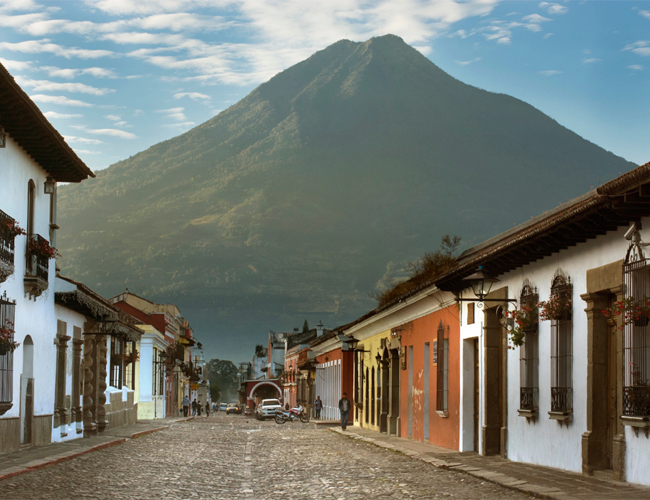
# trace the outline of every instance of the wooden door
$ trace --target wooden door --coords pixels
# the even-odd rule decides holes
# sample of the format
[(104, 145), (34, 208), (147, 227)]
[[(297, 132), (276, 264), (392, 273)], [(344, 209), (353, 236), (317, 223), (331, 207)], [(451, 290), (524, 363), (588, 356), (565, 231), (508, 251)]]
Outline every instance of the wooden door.
[(617, 326), (613, 325), (608, 328), (608, 341), (607, 364), (608, 373), (607, 376), (607, 457), (608, 468), (613, 468), (613, 442), (616, 431), (617, 384), (616, 369), (617, 362), (616, 349)]
[(474, 417), (473, 424), (473, 431), (474, 451), (479, 452), (479, 414), (480, 410), (479, 405), (479, 394), (480, 390), (479, 377), (479, 345), (478, 338), (473, 340), (474, 358), (474, 383), (473, 406)]

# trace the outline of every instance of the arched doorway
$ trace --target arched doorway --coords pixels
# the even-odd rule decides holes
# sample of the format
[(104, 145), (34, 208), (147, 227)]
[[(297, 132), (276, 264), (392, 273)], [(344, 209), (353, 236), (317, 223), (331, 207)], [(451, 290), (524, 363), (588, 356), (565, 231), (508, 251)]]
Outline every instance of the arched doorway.
[(32, 338), (28, 334), (23, 342), (23, 365), (21, 379), (21, 409), (20, 413), (21, 419), (21, 444), (30, 444), (32, 441), (32, 425), (34, 409), (34, 382), (33, 367), (34, 347)]

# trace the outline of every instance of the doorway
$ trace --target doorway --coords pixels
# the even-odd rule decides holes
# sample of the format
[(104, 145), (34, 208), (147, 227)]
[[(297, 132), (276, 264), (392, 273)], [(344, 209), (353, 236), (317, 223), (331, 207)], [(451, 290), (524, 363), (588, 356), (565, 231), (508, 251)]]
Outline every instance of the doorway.
[(479, 452), (479, 417), (480, 413), (479, 400), (480, 388), (479, 379), (479, 339), (477, 338), (472, 339), (474, 360), (473, 358), (473, 409), (473, 449), (475, 452)]
[(607, 469), (613, 469), (613, 445), (617, 427), (617, 369), (617, 355), (616, 357), (617, 347), (616, 345), (618, 328), (616, 324), (609, 324), (608, 329), (607, 356), (607, 395), (606, 418), (607, 431), (606, 432), (606, 455)]
[(21, 378), (21, 444), (28, 445), (32, 444), (32, 428), (34, 409), (34, 387), (33, 364), (34, 347), (32, 338), (28, 334), (23, 343), (23, 366)]
[(506, 431), (504, 385), (504, 335), (500, 320), (500, 314), (501, 306), (486, 308), (484, 315), (484, 360), (483, 379), (484, 399), (483, 403), (484, 411), (484, 418), (482, 430), (482, 455), (500, 455), (505, 457), (505, 437)]

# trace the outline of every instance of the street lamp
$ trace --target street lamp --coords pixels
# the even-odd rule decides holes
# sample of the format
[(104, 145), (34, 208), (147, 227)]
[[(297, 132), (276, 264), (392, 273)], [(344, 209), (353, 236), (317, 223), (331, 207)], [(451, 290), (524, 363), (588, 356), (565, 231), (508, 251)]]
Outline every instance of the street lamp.
[(52, 177), (48, 176), (44, 184), (44, 194), (54, 194), (55, 190), (55, 182)]
[(479, 266), (476, 272), (462, 280), (469, 283), (476, 297), (467, 299), (459, 298), (455, 299), (459, 302), (467, 301), (472, 302), (477, 302), (481, 303), (486, 302), (516, 302), (516, 299), (510, 299), (506, 298), (502, 299), (490, 299), (486, 298), (489, 294), (494, 284), (501, 281), (483, 269), (483, 266)]

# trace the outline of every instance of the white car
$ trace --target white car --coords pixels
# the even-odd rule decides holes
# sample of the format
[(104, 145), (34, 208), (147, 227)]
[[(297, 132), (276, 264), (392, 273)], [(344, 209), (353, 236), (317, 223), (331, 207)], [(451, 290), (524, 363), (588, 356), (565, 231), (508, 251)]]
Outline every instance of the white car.
[(255, 414), (255, 418), (259, 420), (264, 420), (268, 418), (274, 418), (276, 411), (282, 409), (282, 405), (280, 401), (276, 399), (265, 399), (256, 407)]

